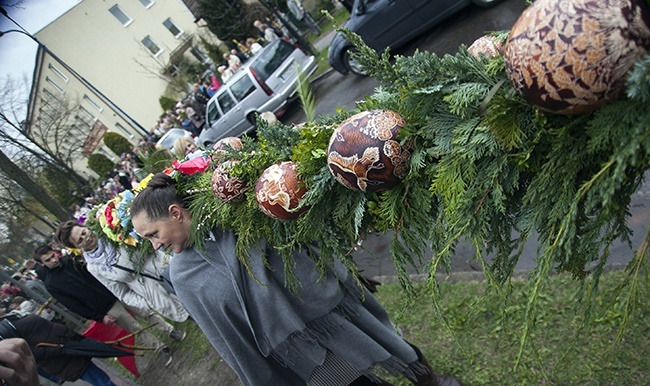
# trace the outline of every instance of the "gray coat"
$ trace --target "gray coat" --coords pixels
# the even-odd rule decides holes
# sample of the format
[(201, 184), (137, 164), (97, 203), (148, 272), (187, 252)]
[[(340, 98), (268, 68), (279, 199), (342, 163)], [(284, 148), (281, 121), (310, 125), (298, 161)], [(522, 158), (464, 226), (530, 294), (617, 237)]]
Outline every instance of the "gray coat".
[[(202, 251), (192, 247), (176, 255), (171, 264), (171, 280), (182, 303), (222, 357), (237, 374), (244, 385), (298, 385), (312, 382), (314, 373), (319, 376), (338, 369), (322, 368), (326, 357), (334, 356), (344, 362), (348, 368), (374, 379), (382, 370), (413, 376), (413, 372), (419, 370), (416, 353), (396, 332), (385, 311), (368, 291), (363, 293), (355, 281), (350, 279), (342, 266), (338, 265), (323, 278), (318, 273), (314, 261), (305, 253), (295, 253), (294, 272), (301, 284), (297, 296), (292, 295), (285, 286), (284, 266), (281, 258), (262, 243), (258, 250), (250, 250), (250, 267), (254, 280), (234, 254), (236, 239), (234, 233), (214, 231), (214, 240), (207, 240)], [(268, 268), (264, 264), (264, 252), (268, 259)]]

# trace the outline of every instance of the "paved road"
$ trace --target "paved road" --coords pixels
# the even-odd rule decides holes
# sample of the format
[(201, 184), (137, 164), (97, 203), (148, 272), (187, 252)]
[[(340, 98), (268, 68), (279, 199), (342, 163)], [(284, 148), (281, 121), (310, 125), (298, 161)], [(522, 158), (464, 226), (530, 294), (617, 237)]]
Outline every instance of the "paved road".
[[(471, 6), (460, 12), (448, 21), (424, 34), (398, 52), (402, 55), (409, 55), (416, 49), (435, 53), (440, 56), (446, 54), (454, 54), (460, 44), (470, 45), (473, 41), (487, 32), (510, 29), (526, 6), (525, 0), (507, 0), (493, 8), (486, 10)], [(314, 83), (314, 92), (317, 102), (316, 115), (333, 114), (339, 107), (351, 108), (355, 102), (373, 93), (378, 84), (375, 79), (358, 77), (353, 75), (344, 76), (336, 72), (331, 72)], [(633, 249), (621, 243), (615, 245), (610, 260), (611, 264), (620, 265), (628, 262), (643, 238), (650, 222), (650, 188), (644, 188), (633, 197), (630, 224), (634, 230)], [(395, 268), (390, 258), (389, 247), (392, 234), (369, 236), (362, 245), (368, 251), (360, 250), (353, 255), (360, 265), (369, 276), (395, 276)], [(473, 250), (464, 243), (457, 247), (452, 263), (452, 272), (479, 272), (481, 267), (473, 258)], [(516, 270), (525, 271), (534, 268), (536, 255), (537, 242), (533, 237), (527, 244)], [(286, 123), (300, 123), (306, 119), (297, 102), (286, 113), (282, 120)], [(325, 49), (333, 35), (325, 35), (321, 41), (314, 45), (319, 49)], [(416, 273), (417, 269), (411, 269), (410, 273)]]

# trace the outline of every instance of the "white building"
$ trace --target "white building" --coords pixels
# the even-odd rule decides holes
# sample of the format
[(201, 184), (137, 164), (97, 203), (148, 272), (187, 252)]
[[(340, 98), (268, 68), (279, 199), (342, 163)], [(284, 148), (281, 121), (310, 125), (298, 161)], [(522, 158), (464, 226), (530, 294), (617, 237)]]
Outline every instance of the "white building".
[[(85, 156), (99, 151), (112, 158), (116, 156), (102, 146), (101, 137), (107, 131), (114, 131), (128, 138), (135, 144), (156, 122), (162, 113), (159, 100), (178, 70), (176, 66), (183, 58), (205, 62), (210, 61), (200, 47), (198, 34), (215, 44), (220, 41), (199, 23), (181, 0), (84, 0), (34, 35), (41, 44), (37, 57), (27, 122), (28, 128), (33, 137), (48, 130), (61, 116), (61, 106), (68, 111), (67, 145), (76, 148), (74, 168), (83, 174), (95, 175), (88, 171)], [(54, 146), (54, 138), (44, 139)]]

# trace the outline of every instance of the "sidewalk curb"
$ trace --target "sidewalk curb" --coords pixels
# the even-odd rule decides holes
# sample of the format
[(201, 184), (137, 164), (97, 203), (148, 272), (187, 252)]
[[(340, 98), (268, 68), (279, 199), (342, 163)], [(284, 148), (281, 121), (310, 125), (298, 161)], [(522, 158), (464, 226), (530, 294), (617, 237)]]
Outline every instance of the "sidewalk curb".
[(334, 72), (334, 69), (330, 67), (322, 73), (320, 74), (315, 78), (311, 80), (311, 83), (314, 83), (319, 81), (328, 76), (333, 72)]

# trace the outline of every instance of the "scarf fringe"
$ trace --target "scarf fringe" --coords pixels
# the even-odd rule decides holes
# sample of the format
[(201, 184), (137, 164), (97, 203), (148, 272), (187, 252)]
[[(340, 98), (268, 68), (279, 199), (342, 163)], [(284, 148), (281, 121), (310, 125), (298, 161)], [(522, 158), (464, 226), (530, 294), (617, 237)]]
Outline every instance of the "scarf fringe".
[[(319, 342), (335, 333), (341, 326), (332, 315), (336, 314), (350, 320), (350, 317), (358, 314), (356, 310), (363, 300), (365, 295), (358, 283), (352, 278), (348, 278), (342, 285), (343, 297), (337, 306), (326, 314), (307, 323), (304, 329), (294, 332), (290, 335), (272, 351), (271, 356), (286, 368), (294, 364), (297, 359), (302, 358), (300, 350), (293, 341), (297, 340), (309, 342), (316, 346), (320, 344)], [(427, 373), (428, 369), (418, 362), (407, 364), (398, 358), (392, 357), (385, 361), (374, 363), (369, 369), (358, 369), (361, 374), (369, 378), (374, 382), (381, 383), (381, 378), (388, 375), (395, 376), (403, 375), (415, 381), (417, 375)]]
[(375, 383), (382, 383), (387, 376), (394, 376), (394, 377), (402, 375), (414, 381), (417, 379), (417, 375), (426, 374), (429, 370), (418, 361), (406, 365), (402, 360), (393, 356), (386, 361), (374, 363), (371, 368), (364, 370), (360, 370), (361, 373)]

